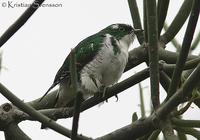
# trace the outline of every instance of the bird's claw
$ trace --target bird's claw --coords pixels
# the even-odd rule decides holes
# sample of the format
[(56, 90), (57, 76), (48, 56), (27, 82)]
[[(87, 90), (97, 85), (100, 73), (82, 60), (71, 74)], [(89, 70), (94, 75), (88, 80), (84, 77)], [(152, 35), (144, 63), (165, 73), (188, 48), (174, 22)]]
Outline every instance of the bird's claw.
[[(107, 87), (103, 86), (101, 87), (100, 88), (100, 89), (97, 95), (96, 96), (96, 97), (101, 99), (105, 97), (106, 97), (106, 93)], [(119, 100), (118, 95), (115, 95), (116, 99), (116, 102)], [(107, 102), (108, 102), (108, 99), (104, 100)]]
[[(105, 97), (106, 95), (106, 91), (107, 87), (103, 86), (101, 86), (99, 90), (98, 94), (96, 94), (96, 97), (101, 99)], [(107, 98), (106, 101), (107, 102), (108, 102)]]
[(118, 99), (118, 95), (115, 95), (116, 99), (116, 103), (117, 102), (119, 98)]

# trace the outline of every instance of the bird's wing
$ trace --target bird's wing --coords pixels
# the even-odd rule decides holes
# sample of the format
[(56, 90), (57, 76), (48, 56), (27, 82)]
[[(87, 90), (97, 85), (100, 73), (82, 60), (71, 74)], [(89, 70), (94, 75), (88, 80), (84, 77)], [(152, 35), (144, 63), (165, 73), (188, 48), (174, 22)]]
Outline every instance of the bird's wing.
[[(76, 56), (77, 72), (80, 72), (83, 67), (88, 63), (93, 60), (93, 59), (102, 45), (103, 41), (106, 36), (102, 34), (95, 34), (91, 36), (90, 36), (82, 41), (76, 46), (75, 51)], [(70, 80), (70, 53), (65, 60), (63, 64), (59, 70), (58, 71), (56, 75), (53, 83), (51, 86), (43, 96), (43, 97), (40, 98), (40, 102), (46, 95), (46, 94), (64, 79), (69, 78)]]

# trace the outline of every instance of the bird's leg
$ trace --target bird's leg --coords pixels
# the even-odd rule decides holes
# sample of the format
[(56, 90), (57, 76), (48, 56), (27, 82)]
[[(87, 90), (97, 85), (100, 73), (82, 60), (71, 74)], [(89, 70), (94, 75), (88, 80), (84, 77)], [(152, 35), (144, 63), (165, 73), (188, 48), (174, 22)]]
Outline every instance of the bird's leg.
[[(100, 89), (100, 97), (103, 98), (106, 96), (106, 91), (108, 87), (104, 86), (101, 86)], [(116, 99), (116, 103), (118, 100), (118, 95), (115, 95)], [(108, 102), (108, 99), (106, 99), (106, 102)]]
[(97, 82), (94, 76), (94, 75), (91, 74), (90, 77), (97, 89), (99, 89), (99, 91), (95, 94), (94, 95), (95, 97), (100, 98), (104, 97), (105, 93), (104, 95), (104, 91), (103, 91), (105, 86), (100, 86), (100, 88), (98, 83), (97, 85)]
[(101, 94), (102, 92), (102, 97), (105, 97), (106, 93), (106, 91), (107, 87), (105, 86), (101, 86), (100, 89)]
[[(93, 76), (95, 75), (90, 75), (90, 77), (92, 80), (94, 84), (99, 90), (100, 91), (96, 94), (94, 95), (98, 98), (104, 98), (106, 94), (106, 91), (107, 87), (101, 84), (98, 84), (101, 82), (97, 81), (97, 79)], [(107, 102), (108, 102), (107, 98), (106, 101)], [(100, 85), (101, 85), (101, 86), (100, 87)]]
[[(101, 98), (103, 98), (107, 95), (106, 94), (107, 87), (103, 85), (100, 87), (100, 92), (101, 96), (100, 94)], [(107, 102), (108, 102), (107, 98), (106, 101)]]
[[(101, 86), (100, 88), (99, 86), (99, 90), (95, 95), (94, 93), (94, 97), (101, 99), (105, 97), (106, 89), (106, 87), (105, 86)], [(107, 100), (106, 101), (107, 103)]]

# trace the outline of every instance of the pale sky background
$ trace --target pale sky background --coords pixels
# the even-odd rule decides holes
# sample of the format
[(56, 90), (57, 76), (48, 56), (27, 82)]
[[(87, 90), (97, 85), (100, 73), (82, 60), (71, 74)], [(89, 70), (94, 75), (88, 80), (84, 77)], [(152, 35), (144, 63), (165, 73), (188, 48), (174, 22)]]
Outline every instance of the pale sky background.
[[(132, 22), (128, 5), (127, 0), (67, 0), (46, 0), (46, 3), (62, 4), (63, 7), (39, 8), (36, 12), (20, 30), (2, 47), (3, 53), (3, 66), (6, 68), (2, 70), (0, 78), (1, 82), (17, 96), (26, 102), (42, 96), (52, 83), (55, 75), (57, 71), (62, 64), (65, 58), (69, 53), (70, 49), (74, 47), (82, 40), (88, 36), (97, 32), (108, 25), (115, 23), (125, 23), (132, 24)], [(119, 100), (117, 103), (115, 98), (110, 99), (100, 107), (96, 106), (80, 114), (79, 132), (87, 136), (95, 138), (106, 134), (131, 123), (131, 118), (133, 113), (136, 112), (140, 118), (139, 98), (138, 85), (136, 85), (119, 94)], [(26, 134), (28, 134), (33, 140), (38, 139), (54, 139), (65, 140), (67, 138), (49, 129), (45, 130), (40, 130), (40, 123), (36, 122), (25, 121), (25, 122), (20, 123), (20, 126)], [(7, 5), (9, 0), (1, 0), (0, 3), (0, 35), (21, 15), (26, 8), (19, 7), (11, 8), (1, 6), (4, 1)], [(167, 19), (168, 23), (170, 23), (177, 12), (183, 0), (177, 0), (175, 1), (170, 1), (169, 13)], [(144, 88), (145, 86), (144, 93), (147, 113), (150, 111), (149, 104), (150, 106), (149, 79), (148, 79), (141, 83)], [(200, 111), (194, 104), (190, 110), (184, 114), (184, 118), (195, 119), (200, 119)], [(145, 68), (146, 64), (143, 64), (125, 73), (121, 79), (122, 80)], [(71, 129), (71, 119), (65, 119), (57, 121), (67, 128)], [(31, 3), (33, 0), (11, 0), (12, 4), (17, 3)], [(181, 30), (177, 37), (181, 43), (185, 31)], [(9, 102), (0, 93), (0, 103)], [(137, 39), (129, 49), (139, 46)], [(138, 0), (139, 9), (142, 11), (142, 1)], [(161, 92), (162, 100), (165, 96), (165, 93), (161, 88)], [(3, 132), (0, 132), (0, 139), (4, 139)], [(169, 44), (167, 49), (174, 50)], [(200, 22), (198, 22), (198, 30), (200, 30)], [(199, 55), (199, 50), (195, 52)], [(190, 137), (191, 140), (194, 138)]]

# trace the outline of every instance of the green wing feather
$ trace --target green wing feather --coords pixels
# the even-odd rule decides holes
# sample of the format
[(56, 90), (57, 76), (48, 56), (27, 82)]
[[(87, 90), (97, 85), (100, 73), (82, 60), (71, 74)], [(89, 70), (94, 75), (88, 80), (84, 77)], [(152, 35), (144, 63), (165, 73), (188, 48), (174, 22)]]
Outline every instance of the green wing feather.
[[(102, 46), (103, 41), (105, 37), (105, 35), (103, 34), (97, 33), (99, 34), (95, 34), (91, 36), (90, 36), (82, 41), (76, 46), (75, 51), (76, 56), (77, 72), (79, 73), (86, 64), (93, 60), (93, 59), (99, 50)], [(65, 60), (63, 64), (59, 70), (58, 71), (56, 75), (53, 83), (51, 86), (43, 96), (40, 100), (41, 101), (51, 89), (52, 89), (64, 79), (70, 79), (70, 53)]]
[[(105, 37), (104, 35), (95, 34), (85, 39), (76, 46), (75, 51), (76, 57), (77, 71), (80, 72), (84, 66), (88, 63), (93, 60), (93, 59), (96, 55), (99, 50), (102, 46), (103, 41)], [(69, 71), (70, 63), (70, 53), (65, 60), (62, 66), (59, 70), (56, 75), (55, 80), (59, 79), (59, 77), (62, 79), (61, 77), (69, 76), (70, 75)]]

